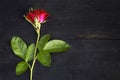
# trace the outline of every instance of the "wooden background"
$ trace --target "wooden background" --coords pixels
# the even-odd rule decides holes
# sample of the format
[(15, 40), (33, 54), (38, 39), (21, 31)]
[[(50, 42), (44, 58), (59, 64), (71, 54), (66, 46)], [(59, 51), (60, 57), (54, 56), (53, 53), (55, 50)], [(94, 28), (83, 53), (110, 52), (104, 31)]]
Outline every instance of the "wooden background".
[(36, 37), (36, 35), (34, 31), (32, 26), (23, 18), (23, 16), (28, 10), (31, 7), (39, 9), (45, 9), (50, 15), (50, 16), (47, 23), (42, 25), (42, 35), (47, 33), (51, 34), (53, 40), (54, 39), (61, 39), (67, 41), (72, 47), (69, 51), (64, 53), (58, 54), (52, 54), (52, 64), (50, 68), (44, 67), (37, 63), (34, 72), (34, 79), (32, 80), (120, 80), (120, 1), (118, 0), (1, 0), (0, 3), (0, 80), (28, 80), (29, 74), (28, 72), (21, 76), (16, 76), (15, 71), (15, 67), (18, 62), (22, 60), (15, 56), (11, 50), (10, 45), (10, 41), (12, 37), (12, 36), (16, 35), (22, 37), (24, 41), (26, 41), (28, 44), (35, 41)]

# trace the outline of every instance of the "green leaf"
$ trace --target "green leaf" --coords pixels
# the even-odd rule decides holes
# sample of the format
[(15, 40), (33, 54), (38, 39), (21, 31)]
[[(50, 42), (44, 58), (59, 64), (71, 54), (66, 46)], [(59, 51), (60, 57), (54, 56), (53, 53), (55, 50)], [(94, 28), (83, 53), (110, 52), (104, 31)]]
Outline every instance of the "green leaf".
[(70, 47), (70, 45), (65, 42), (61, 40), (52, 40), (47, 43), (46, 44), (43, 49), (44, 50), (48, 52), (53, 52), (51, 53), (58, 52), (62, 52), (67, 51)]
[(23, 62), (19, 62), (16, 67), (16, 74), (19, 75), (23, 74), (25, 71), (26, 73), (26, 71), (28, 68), (28, 66), (26, 62), (22, 61)]
[(38, 53), (37, 58), (40, 63), (44, 66), (46, 66), (50, 67), (51, 61), (51, 57), (50, 53), (44, 51), (40, 51), (42, 52)]
[(45, 45), (48, 41), (50, 39), (50, 35), (48, 34), (47, 34), (42, 37), (41, 38), (39, 41), (38, 45), (38, 49), (39, 51), (43, 50), (43, 49)]
[(11, 45), (12, 49), (15, 54), (16, 55), (21, 58), (24, 59), (25, 59), (25, 55), (27, 48), (27, 46), (25, 42), (19, 37), (14, 36), (11, 41)]
[(27, 62), (32, 60), (34, 55), (35, 45), (33, 42), (32, 44), (30, 44), (25, 55), (26, 57), (25, 58), (26, 63)]

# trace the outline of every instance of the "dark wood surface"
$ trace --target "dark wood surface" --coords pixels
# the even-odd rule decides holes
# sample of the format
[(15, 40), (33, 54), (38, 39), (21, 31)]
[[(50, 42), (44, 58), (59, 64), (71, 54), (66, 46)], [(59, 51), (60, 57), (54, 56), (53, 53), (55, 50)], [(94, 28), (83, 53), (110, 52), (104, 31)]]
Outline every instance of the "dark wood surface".
[(0, 58), (0, 80), (28, 80), (29, 74), (28, 72), (21, 76), (16, 76), (15, 71), (15, 67), (17, 63), (18, 62), (22, 60), (15, 56), (11, 50), (10, 45), (10, 41), (12, 37), (12, 36), (16, 35), (22, 37), (28, 44), (35, 41), (36, 37), (36, 35), (34, 31), (32, 26), (27, 22), (24, 20), (23, 16), (28, 10), (31, 7), (39, 9), (45, 9), (48, 13), (49, 11), (50, 16), (47, 22), (47, 23), (42, 25), (42, 35), (47, 33), (51, 34), (53, 40), (54, 39), (62, 39), (68, 42), (72, 47), (69, 51), (64, 53), (58, 54), (52, 54), (52, 64), (50, 68), (44, 67), (38, 64), (37, 63), (34, 72), (34, 79), (32, 80), (120, 80), (120, 1), (118, 0), (11, 0), (13, 1), (7, 0), (1, 0), (0, 3)]

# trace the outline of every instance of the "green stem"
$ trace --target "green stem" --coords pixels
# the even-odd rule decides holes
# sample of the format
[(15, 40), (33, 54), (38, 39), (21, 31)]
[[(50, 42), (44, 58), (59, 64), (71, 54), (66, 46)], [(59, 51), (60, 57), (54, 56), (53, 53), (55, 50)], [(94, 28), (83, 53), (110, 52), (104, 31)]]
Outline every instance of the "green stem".
[(35, 49), (34, 54), (34, 58), (35, 60), (37, 49), (40, 36), (40, 30), (37, 36), (36, 46)]
[(33, 71), (34, 67), (37, 57), (33, 60), (33, 61), (32, 65), (30, 69), (30, 80), (34, 79), (33, 78)]
[(30, 80), (32, 80), (33, 72), (30, 68)]
[(35, 49), (34, 54), (34, 58), (32, 64), (30, 68), (30, 80), (34, 79), (33, 78), (33, 71), (37, 57), (36, 55), (37, 53), (37, 49), (40, 36), (40, 29), (37, 34), (37, 39)]

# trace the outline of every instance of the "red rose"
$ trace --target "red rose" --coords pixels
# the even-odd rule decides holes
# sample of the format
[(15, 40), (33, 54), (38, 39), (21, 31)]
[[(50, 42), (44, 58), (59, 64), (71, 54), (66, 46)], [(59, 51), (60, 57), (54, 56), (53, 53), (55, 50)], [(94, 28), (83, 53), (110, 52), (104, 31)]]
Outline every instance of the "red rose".
[(40, 10), (36, 9), (36, 10), (31, 9), (25, 16), (26, 20), (33, 24), (34, 25), (37, 23), (44, 23), (45, 22), (47, 17), (48, 17), (48, 13), (44, 10)]

